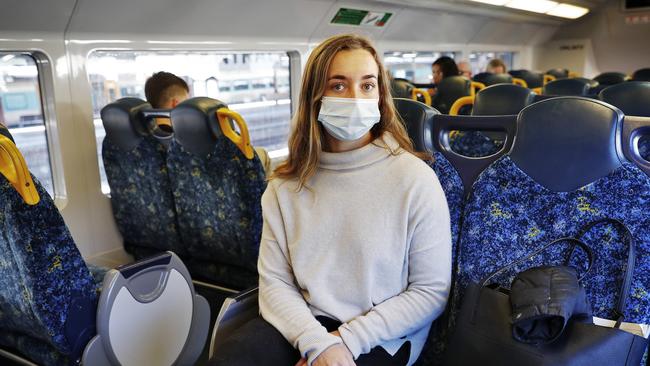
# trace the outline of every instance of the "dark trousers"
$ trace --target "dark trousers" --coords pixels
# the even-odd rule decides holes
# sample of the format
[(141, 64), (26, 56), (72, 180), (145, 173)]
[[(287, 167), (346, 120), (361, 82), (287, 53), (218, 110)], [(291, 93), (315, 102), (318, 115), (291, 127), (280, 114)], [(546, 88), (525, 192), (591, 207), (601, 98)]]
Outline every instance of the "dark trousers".
[[(301, 357), (299, 352), (270, 324), (260, 317), (250, 321), (234, 332), (226, 339), (220, 348), (216, 350), (214, 355), (210, 362), (211, 366), (294, 366)], [(406, 342), (393, 357), (381, 347), (375, 347), (369, 353), (361, 355), (355, 362), (357, 366), (405, 366), (410, 358), (410, 342)], [(330, 332), (335, 330), (342, 324), (327, 317), (317, 317), (320, 323)]]

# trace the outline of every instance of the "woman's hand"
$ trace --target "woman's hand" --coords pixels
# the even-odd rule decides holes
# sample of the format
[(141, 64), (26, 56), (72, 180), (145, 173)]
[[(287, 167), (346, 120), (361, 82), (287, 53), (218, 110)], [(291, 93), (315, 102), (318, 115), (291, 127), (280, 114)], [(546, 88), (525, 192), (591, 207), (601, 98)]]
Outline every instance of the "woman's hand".
[[(314, 361), (313, 366), (356, 366), (352, 355), (348, 349), (344, 344), (337, 344), (332, 346), (331, 346), (321, 353)], [(295, 366), (307, 366), (307, 359), (301, 358), (296, 364)], [(336, 331), (330, 332), (330, 334), (340, 337), (340, 333), (337, 329)]]
[(313, 363), (313, 366), (356, 366), (352, 355), (348, 349), (344, 344), (336, 344), (331, 346), (324, 351), (317, 357)]

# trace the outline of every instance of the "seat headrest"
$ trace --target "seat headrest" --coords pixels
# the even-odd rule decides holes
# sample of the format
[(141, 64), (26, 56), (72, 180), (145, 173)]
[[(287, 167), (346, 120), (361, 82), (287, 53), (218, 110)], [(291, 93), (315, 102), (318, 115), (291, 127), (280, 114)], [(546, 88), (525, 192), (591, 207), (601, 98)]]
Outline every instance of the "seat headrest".
[(598, 75), (593, 80), (597, 81), (601, 85), (612, 85), (625, 82), (628, 78), (625, 73), (615, 72), (606, 72)]
[(478, 92), (475, 98), (472, 115), (516, 115), (525, 107), (533, 102), (535, 95), (532, 90), (518, 85), (510, 84), (500, 84), (488, 87)]
[(550, 69), (545, 73), (553, 76), (557, 79), (568, 78), (569, 74), (569, 70), (560, 68), (556, 68), (554, 69)]
[(437, 86), (437, 91), (432, 101), (432, 106), (442, 113), (448, 113), (451, 107), (456, 100), (461, 97), (470, 95), (471, 89), (471, 83), (469, 79), (461, 76), (452, 76), (443, 79)]
[(474, 75), (473, 80), (482, 83), (487, 86), (498, 84), (512, 84), (512, 76), (509, 74), (497, 74), (486, 72), (485, 72)]
[(632, 76), (632, 80), (637, 81), (650, 81), (650, 68), (644, 68), (638, 70), (634, 72)]
[(557, 97), (538, 102), (523, 109), (518, 116), (517, 125), (517, 135), (510, 156), (520, 169), (540, 184), (553, 191), (565, 192), (574, 190), (607, 175), (621, 165), (622, 156), (620, 140), (623, 115), (621, 111), (603, 102), (591, 99), (574, 97)]
[(513, 70), (509, 71), (510, 75), (516, 78), (523, 79), (527, 84), (530, 89), (544, 86), (543, 85), (544, 79), (544, 75), (540, 73), (533, 72), (528, 70), (522, 70)]
[(216, 113), (218, 109), (227, 107), (226, 104), (218, 100), (206, 97), (196, 97), (185, 100), (174, 108), (171, 113), (171, 119), (174, 132), (174, 139), (184, 147), (188, 151), (197, 156), (204, 157), (213, 151), (217, 140), (223, 136)]
[(391, 95), (395, 98), (411, 98), (412, 92), (414, 88), (413, 84), (403, 79), (391, 79)]
[(440, 113), (438, 111), (420, 102), (411, 99), (395, 98), (394, 103), (397, 111), (405, 125), (409, 136), (413, 142), (415, 150), (418, 151), (433, 153), (434, 149), (433, 142), (433, 116)]
[(138, 98), (123, 98), (105, 106), (101, 111), (101, 118), (106, 132), (106, 136), (110, 141), (121, 149), (126, 150), (130, 150), (139, 144), (143, 137), (150, 135), (155, 127), (155, 121), (144, 118), (141, 112), (147, 109), (152, 109), (150, 104)]
[(650, 117), (650, 81), (646, 82), (638, 81), (633, 81), (610, 86), (601, 91), (599, 95), (599, 99), (615, 106), (628, 116), (639, 116)]
[(584, 80), (573, 78), (569, 79), (558, 79), (550, 82), (543, 86), (543, 94), (558, 96), (584, 96), (588, 94), (590, 88), (589, 83)]
[(650, 136), (650, 117), (625, 116), (623, 123), (622, 134), (622, 147), (626, 158), (634, 163), (650, 177), (650, 162), (643, 157), (640, 149), (642, 141)]
[(582, 81), (586, 83), (587, 83), (590, 89), (597, 88), (595, 87), (601, 86), (599, 82), (599, 81), (582, 77), (575, 77), (571, 79), (578, 80)]

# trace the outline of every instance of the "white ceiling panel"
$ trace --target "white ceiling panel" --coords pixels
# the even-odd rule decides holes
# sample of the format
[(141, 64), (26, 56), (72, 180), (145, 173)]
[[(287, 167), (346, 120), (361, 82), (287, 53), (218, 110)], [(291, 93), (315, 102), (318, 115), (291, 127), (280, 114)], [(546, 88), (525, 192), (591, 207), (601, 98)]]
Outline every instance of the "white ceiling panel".
[(0, 0), (0, 30), (6, 31), (27, 32), (37, 32), (41, 31), (50, 32), (63, 32), (72, 12), (75, 2), (74, 0), (50, 0), (46, 1), (38, 0)]

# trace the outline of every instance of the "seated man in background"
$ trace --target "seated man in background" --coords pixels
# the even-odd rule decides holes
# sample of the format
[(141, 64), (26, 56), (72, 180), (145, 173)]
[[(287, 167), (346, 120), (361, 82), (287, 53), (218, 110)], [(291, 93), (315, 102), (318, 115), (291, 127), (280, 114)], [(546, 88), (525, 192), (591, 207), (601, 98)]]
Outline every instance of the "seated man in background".
[[(147, 101), (156, 109), (171, 109), (190, 97), (188, 84), (181, 78), (171, 73), (162, 71), (153, 74), (145, 83), (145, 93)], [(266, 150), (260, 147), (254, 147), (257, 154), (263, 165), (265, 172), (270, 172), (270, 159)], [(163, 133), (170, 134), (173, 132), (170, 120), (165, 118), (158, 118), (156, 121), (158, 127)]]
[(503, 74), (507, 73), (507, 68), (504, 62), (500, 59), (492, 59), (488, 64), (486, 70), (487, 72), (495, 74)]
[(472, 71), (470, 63), (464, 60), (457, 63), (457, 66), (459, 70), (460, 75), (465, 77), (471, 80), (472, 76)]
[[(171, 73), (161, 71), (154, 74), (146, 80), (145, 87), (145, 95), (148, 102), (156, 109), (171, 109), (185, 100), (189, 98), (189, 88), (187, 83), (182, 79)], [(172, 133), (172, 128), (169, 119), (161, 118), (157, 118), (156, 122), (161, 130), (168, 133)]]

